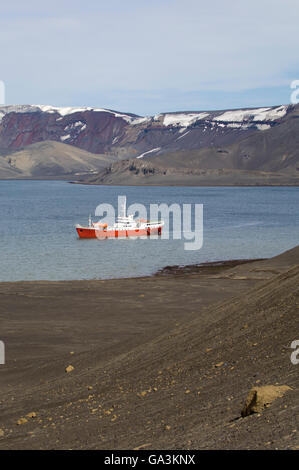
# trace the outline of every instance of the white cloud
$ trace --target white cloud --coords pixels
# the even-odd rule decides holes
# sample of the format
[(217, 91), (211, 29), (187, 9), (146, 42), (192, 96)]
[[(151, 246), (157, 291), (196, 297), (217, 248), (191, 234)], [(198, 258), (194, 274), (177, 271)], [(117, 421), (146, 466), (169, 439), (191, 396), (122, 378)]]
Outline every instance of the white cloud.
[[(6, 84), (8, 100), (16, 102), (39, 102), (70, 105), (81, 103), (53, 103), (56, 99), (64, 94), (83, 95), (90, 92), (96, 97), (118, 90), (126, 92), (146, 90), (152, 93), (171, 88), (187, 93), (197, 90), (234, 92), (261, 87), (288, 86), (290, 79), (299, 78), (299, 69), (297, 64), (299, 10), (298, 0), (254, 0), (247, 2), (232, 0), (208, 2), (199, 0), (178, 1), (174, 0), (129, 0), (91, 1), (83, 3), (76, 0), (59, 2), (55, 0), (48, 5), (32, 0), (25, 2), (12, 0), (1, 11), (0, 29), (1, 64), (0, 77)], [(298, 77), (293, 75), (298, 71)]]

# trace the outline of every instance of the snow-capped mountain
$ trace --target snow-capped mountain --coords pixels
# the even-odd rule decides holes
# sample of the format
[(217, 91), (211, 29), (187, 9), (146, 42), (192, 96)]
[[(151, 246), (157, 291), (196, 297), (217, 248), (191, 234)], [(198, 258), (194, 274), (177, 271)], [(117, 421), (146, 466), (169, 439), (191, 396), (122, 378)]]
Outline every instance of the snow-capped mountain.
[(245, 135), (257, 131), (264, 131), (274, 126), (279, 122), (292, 110), (293, 106), (282, 106), (263, 108), (222, 111), (163, 113), (153, 116), (145, 117), (98, 108), (78, 108), (35, 105), (0, 106), (0, 148), (2, 152), (16, 150), (37, 142), (52, 140), (69, 144), (94, 153), (111, 153), (121, 158), (140, 157), (177, 150), (202, 148), (208, 146), (228, 144)]
[[(60, 168), (60, 175), (72, 172), (84, 172), (84, 163), (77, 164), (73, 159), (69, 160), (73, 146), (78, 151), (86, 151), (100, 159), (99, 168), (107, 167), (117, 160), (137, 158), (139, 168), (143, 161), (151, 161), (164, 172), (164, 168), (215, 169), (232, 169), (244, 171), (278, 171), (282, 170), (295, 171), (299, 168), (298, 140), (299, 132), (299, 106), (285, 105), (270, 107), (212, 111), (172, 112), (143, 117), (132, 114), (99, 108), (80, 108), (33, 105), (0, 106), (0, 171), (2, 166), (5, 175), (20, 171), (26, 164), (27, 174), (43, 175), (42, 167), (55, 177), (55, 166)], [(86, 162), (86, 174), (96, 171), (97, 165), (90, 155), (80, 154), (80, 161)], [(44, 146), (35, 146), (43, 142), (52, 142), (60, 145), (46, 146), (47, 152), (43, 153)], [(113, 164), (119, 173), (124, 167)], [(52, 163), (49, 170), (47, 163), (50, 154)], [(59, 152), (60, 158), (55, 152)]]

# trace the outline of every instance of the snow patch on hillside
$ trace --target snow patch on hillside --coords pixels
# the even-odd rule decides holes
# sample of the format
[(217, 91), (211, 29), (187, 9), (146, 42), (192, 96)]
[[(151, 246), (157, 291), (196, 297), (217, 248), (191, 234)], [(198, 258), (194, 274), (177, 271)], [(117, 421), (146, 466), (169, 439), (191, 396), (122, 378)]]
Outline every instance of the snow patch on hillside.
[(188, 133), (189, 135), (190, 130), (189, 130), (183, 134), (176, 139), (176, 141), (180, 140), (181, 139), (187, 135)]
[(76, 121), (76, 122), (70, 124), (66, 126), (65, 127), (64, 129), (65, 131), (72, 130), (76, 129), (81, 127), (82, 128), (78, 130), (82, 130), (86, 128), (86, 124), (84, 122), (80, 121)]
[[(88, 111), (93, 112), (99, 112), (112, 114), (116, 117), (124, 120), (128, 123), (132, 123), (136, 119), (140, 119), (129, 115), (121, 113), (116, 112), (102, 108), (82, 107), (58, 107), (46, 105), (11, 105), (9, 106), (4, 106), (0, 108), (0, 122), (3, 117), (6, 114), (14, 112), (19, 113), (31, 113), (35, 112), (40, 111), (53, 114), (55, 113), (59, 114), (62, 118), (69, 115), (76, 113), (80, 113)], [(61, 120), (61, 118), (58, 119)]]
[(251, 127), (250, 124), (242, 123), (230, 122), (232, 123), (228, 123), (226, 127), (228, 128), (239, 129), (247, 129)]
[(191, 113), (169, 114), (161, 114), (154, 116), (154, 120), (157, 121), (161, 121), (161, 119), (164, 126), (187, 127), (191, 125), (193, 123), (197, 121), (205, 118), (209, 116), (209, 113), (201, 112), (203, 113)]
[(135, 158), (139, 159), (142, 158), (146, 155), (150, 153), (156, 152), (162, 149), (160, 148), (162, 147), (157, 147), (159, 148), (155, 148), (146, 152), (145, 152), (137, 157)]
[(255, 121), (273, 121), (277, 119), (281, 119), (287, 112), (289, 106), (280, 106), (275, 108), (267, 107), (269, 108), (262, 108), (242, 110), (234, 110), (228, 111), (213, 118), (214, 121), (227, 122), (232, 122)]
[(83, 108), (65, 107), (57, 107), (41, 105), (37, 105), (35, 106), (41, 110), (41, 111), (49, 113), (57, 113), (64, 117), (65, 116), (80, 112), (80, 113), (88, 111), (94, 112), (98, 112), (107, 113), (114, 115), (115, 117), (124, 119), (126, 122), (131, 123), (134, 118), (133, 117), (126, 114), (119, 113), (102, 108), (82, 107)]
[(137, 118), (131, 118), (132, 120), (131, 119), (131, 124), (134, 125), (145, 124), (147, 122), (151, 122), (152, 118), (150, 117), (139, 117)]
[(258, 129), (262, 131), (267, 130), (271, 128), (271, 125), (267, 124), (257, 124), (256, 126)]
[(68, 135), (62, 136), (60, 138), (61, 141), (63, 141), (67, 140), (71, 137), (69, 133)]

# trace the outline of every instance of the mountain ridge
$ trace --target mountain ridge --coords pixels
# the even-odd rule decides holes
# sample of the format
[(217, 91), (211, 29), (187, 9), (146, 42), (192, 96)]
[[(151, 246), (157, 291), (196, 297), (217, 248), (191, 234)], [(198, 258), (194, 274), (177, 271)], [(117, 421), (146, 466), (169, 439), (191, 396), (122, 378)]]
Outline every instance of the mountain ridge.
[[(195, 173), (199, 170), (231, 170), (247, 172), (250, 180), (256, 171), (290, 175), (290, 181), (286, 184), (294, 184), (299, 166), (298, 154), (299, 134), (299, 106), (294, 105), (210, 111), (194, 111), (163, 113), (145, 117), (101, 108), (83, 108), (59, 107), (37, 105), (0, 106), (0, 177), (25, 177), (29, 175), (15, 171), (9, 164), (10, 155), (21, 150), (29, 152), (36, 150), (30, 146), (50, 141), (66, 145), (73, 149), (86, 151), (105, 162), (105, 165), (99, 164), (93, 170), (99, 169), (99, 181), (104, 185), (102, 166), (109, 168), (110, 175), (114, 175), (115, 168), (120, 169), (116, 162), (120, 160), (133, 161), (150, 161), (155, 173), (162, 172), (164, 168), (181, 173), (188, 168)], [(40, 148), (40, 167), (48, 168), (48, 154)], [(65, 171), (60, 169), (59, 174), (71, 175), (77, 173), (76, 169), (70, 173), (66, 167)], [(86, 175), (83, 179), (87, 181), (90, 168), (86, 165)], [(155, 185), (155, 178), (153, 174), (149, 179)], [(39, 176), (43, 177), (43, 171), (39, 171)]]

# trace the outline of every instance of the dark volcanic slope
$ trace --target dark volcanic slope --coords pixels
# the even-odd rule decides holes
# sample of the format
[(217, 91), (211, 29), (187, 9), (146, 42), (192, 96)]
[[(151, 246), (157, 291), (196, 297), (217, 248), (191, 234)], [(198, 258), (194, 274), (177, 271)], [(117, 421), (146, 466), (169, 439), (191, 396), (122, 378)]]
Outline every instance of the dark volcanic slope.
[(276, 125), (260, 124), (262, 130), (246, 132), (240, 135), (240, 123), (235, 123), (237, 127), (229, 130), (232, 134), (228, 140), (228, 125), (224, 130), (220, 127), (214, 127), (208, 131), (214, 134), (215, 138), (213, 142), (198, 140), (197, 150), (190, 149), (188, 140), (194, 129), (195, 124), (185, 133), (184, 144), (180, 141), (181, 146), (186, 145), (183, 149), (172, 151), (164, 148), (156, 152), (144, 154), (142, 158), (113, 163), (108, 169), (100, 171), (98, 175), (88, 178), (88, 182), (96, 184), (156, 184), (209, 185), (277, 185), (299, 185), (299, 146), (298, 109), (294, 108)]
[(152, 164), (162, 165), (167, 167), (214, 169), (220, 168), (253, 171), (280, 172), (286, 172), (294, 175), (299, 172), (299, 142), (298, 121), (299, 115), (294, 112), (288, 119), (280, 124), (258, 133), (252, 134), (243, 138), (228, 146), (215, 146), (199, 150), (181, 151), (165, 154), (151, 159)]
[[(4, 434), (0, 439), (0, 448), (130, 448), (143, 447), (147, 449), (168, 448), (221, 448), (298, 449), (298, 369), (290, 360), (290, 343), (297, 338), (299, 287), (299, 247), (272, 260), (258, 261), (234, 267), (208, 267), (205, 273), (197, 270), (182, 274), (133, 280), (63, 283), (21, 283), (1, 285), (1, 331), (8, 348), (8, 363), (0, 368), (1, 398), (0, 427)], [(262, 412), (245, 418), (240, 418), (240, 410), (249, 389), (256, 385), (288, 385), (293, 389)], [(17, 426), (17, 421), (32, 411), (38, 415)], [(65, 375), (64, 368), (70, 364), (76, 368), (70, 373)]]

